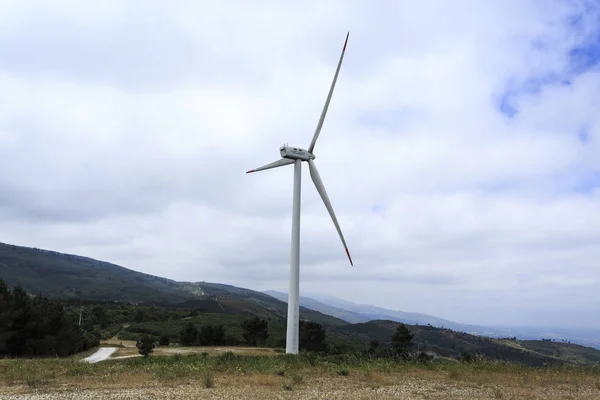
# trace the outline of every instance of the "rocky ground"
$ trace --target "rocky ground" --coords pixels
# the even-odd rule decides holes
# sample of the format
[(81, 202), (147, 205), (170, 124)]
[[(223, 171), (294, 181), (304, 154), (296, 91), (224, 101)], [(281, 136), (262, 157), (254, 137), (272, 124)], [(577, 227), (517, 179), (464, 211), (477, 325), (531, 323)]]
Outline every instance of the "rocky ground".
[(277, 376), (255, 375), (238, 378), (222, 376), (215, 379), (213, 388), (204, 388), (201, 381), (167, 385), (147, 383), (153, 387), (122, 388), (114, 387), (52, 387), (30, 388), (23, 386), (0, 387), (0, 399), (46, 400), (59, 399), (246, 399), (450, 399), (591, 399), (600, 400), (600, 383), (574, 384), (529, 384), (504, 386), (492, 383), (485, 384), (469, 382), (434, 379), (429, 380), (415, 377), (404, 377), (374, 376), (369, 380), (346, 377), (314, 378), (307, 382), (293, 382)]

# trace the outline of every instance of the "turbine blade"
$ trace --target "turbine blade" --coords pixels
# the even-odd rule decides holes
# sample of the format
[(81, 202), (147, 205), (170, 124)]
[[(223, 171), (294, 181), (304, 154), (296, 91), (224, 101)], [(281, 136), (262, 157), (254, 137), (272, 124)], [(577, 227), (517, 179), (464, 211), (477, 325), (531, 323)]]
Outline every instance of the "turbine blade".
[(278, 160), (269, 164), (248, 171), (245, 173), (251, 173), (269, 169), (283, 166), (295, 163), (293, 159), (282, 158)]
[(345, 41), (344, 45), (337, 67), (326, 101), (319, 120), (314, 134), (308, 150), (311, 153), (313, 153), (316, 142), (321, 130), (330, 102), (334, 89), (338, 76), (344, 55), (349, 35), (348, 31)]
[(322, 181), (315, 164), (313, 160), (308, 160), (309, 168), (311, 177), (315, 186), (321, 197), (326, 207), (335, 226), (344, 247), (347, 255), (352, 266), (354, 266), (350, 255), (343, 235), (335, 214), (332, 206)]

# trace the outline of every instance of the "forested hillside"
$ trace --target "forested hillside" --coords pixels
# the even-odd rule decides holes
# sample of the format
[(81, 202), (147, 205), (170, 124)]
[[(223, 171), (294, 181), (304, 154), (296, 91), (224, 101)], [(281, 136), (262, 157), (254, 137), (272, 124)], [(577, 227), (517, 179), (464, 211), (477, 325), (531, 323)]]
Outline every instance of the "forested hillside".
[(31, 296), (20, 287), (10, 290), (4, 281), (0, 280), (0, 357), (62, 356), (73, 354), (98, 345), (98, 339), (88, 332), (78, 327), (72, 315), (68, 314), (60, 303), (41, 296)]

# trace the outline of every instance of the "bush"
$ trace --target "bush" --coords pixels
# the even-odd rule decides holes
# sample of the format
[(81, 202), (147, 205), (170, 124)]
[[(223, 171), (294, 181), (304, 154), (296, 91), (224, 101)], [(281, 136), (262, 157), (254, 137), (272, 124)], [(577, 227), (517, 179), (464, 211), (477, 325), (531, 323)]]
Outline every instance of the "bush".
[(118, 337), (119, 340), (133, 340), (137, 341), (138, 340), (140, 335), (139, 335), (135, 333), (124, 330), (125, 331), (120, 332), (117, 337)]
[(211, 371), (207, 370), (203, 372), (202, 378), (203, 386), (206, 388), (210, 388), (214, 387), (214, 377)]
[(146, 357), (151, 353), (152, 353), (155, 346), (155, 342), (153, 337), (149, 335), (142, 335), (138, 341), (137, 340), (136, 346), (138, 349), (139, 353), (145, 357)]
[(159, 340), (159, 345), (162, 346), (169, 346), (170, 342), (170, 339), (168, 335), (162, 335)]
[(99, 346), (99, 342), (98, 338), (91, 333), (87, 331), (82, 331), (83, 338), (82, 339), (81, 345), (79, 349), (79, 351), (84, 351), (91, 348)]
[(197, 340), (203, 345), (223, 345), (225, 342), (225, 330), (222, 324), (218, 325), (209, 325), (211, 324), (202, 326), (197, 336)]
[(462, 352), (461, 352), (458, 358), (460, 362), (467, 363), (472, 363), (483, 360), (483, 356), (476, 352), (472, 352), (464, 351)]
[(180, 333), (180, 344), (183, 346), (194, 346), (198, 338), (198, 331), (196, 327), (190, 322), (184, 328)]
[(326, 346), (325, 340), (326, 336), (325, 330), (323, 329), (321, 324), (311, 321), (300, 321), (299, 328), (300, 349), (308, 351), (316, 352), (325, 350)]
[(268, 331), (268, 322), (257, 317), (249, 319), (242, 322), (241, 326), (243, 330), (243, 337), (246, 342), (248, 346), (264, 345), (264, 344), (269, 336)]

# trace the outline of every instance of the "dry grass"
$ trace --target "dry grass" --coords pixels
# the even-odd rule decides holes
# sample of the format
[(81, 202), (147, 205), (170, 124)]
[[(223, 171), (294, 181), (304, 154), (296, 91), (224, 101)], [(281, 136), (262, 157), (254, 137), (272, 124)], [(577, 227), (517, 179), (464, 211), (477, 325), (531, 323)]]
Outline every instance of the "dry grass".
[(161, 398), (172, 399), (202, 398), (319, 399), (323, 398), (358, 399), (389, 399), (393, 398), (418, 399), (600, 399), (600, 371), (592, 369), (538, 369), (491, 363), (467, 365), (456, 363), (424, 365), (396, 363), (388, 360), (367, 360), (301, 356), (293, 357), (286, 356), (272, 357), (251, 356), (243, 357), (228, 353), (220, 356), (182, 355), (114, 360), (89, 365), (75, 360), (5, 360), (0, 363), (0, 398), (8, 397), (18, 399), (93, 398), (130, 399)]
[[(166, 347), (156, 347), (152, 354), (162, 356), (179, 354), (184, 355), (195, 354), (195, 355), (205, 353), (210, 356), (217, 356), (230, 351), (236, 355), (255, 356), (263, 356), (261, 355), (271, 356), (280, 355), (272, 348), (248, 347), (203, 346), (184, 347), (178, 346), (170, 346)], [(135, 341), (131, 341), (114, 339), (102, 340), (100, 344), (102, 346), (117, 347), (117, 351), (113, 354), (111, 358), (120, 358), (136, 356), (140, 356)]]

